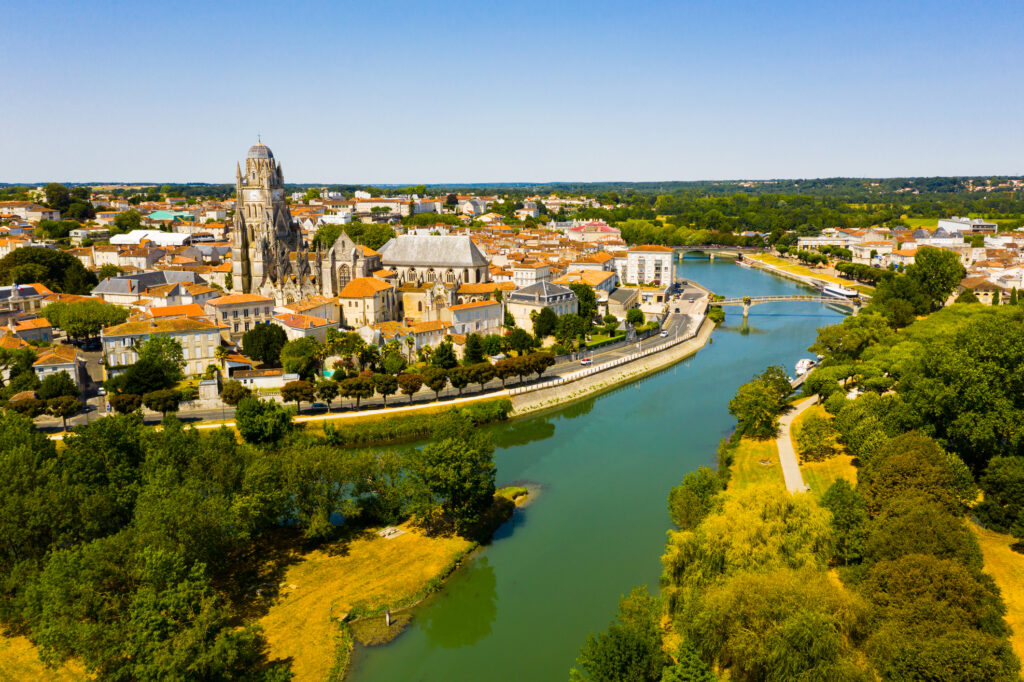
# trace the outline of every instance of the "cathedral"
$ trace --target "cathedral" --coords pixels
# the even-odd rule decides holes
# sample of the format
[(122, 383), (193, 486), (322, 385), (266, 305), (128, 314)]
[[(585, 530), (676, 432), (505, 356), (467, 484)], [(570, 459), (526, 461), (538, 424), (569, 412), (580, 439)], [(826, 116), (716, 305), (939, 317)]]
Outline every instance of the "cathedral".
[(236, 293), (253, 293), (273, 298), (279, 306), (322, 293), (317, 271), (305, 246), (299, 226), (292, 219), (284, 197), (284, 185), (282, 169), (269, 148), (260, 142), (248, 150), (244, 173), (239, 166), (236, 170), (236, 201), (232, 229), (232, 291)]

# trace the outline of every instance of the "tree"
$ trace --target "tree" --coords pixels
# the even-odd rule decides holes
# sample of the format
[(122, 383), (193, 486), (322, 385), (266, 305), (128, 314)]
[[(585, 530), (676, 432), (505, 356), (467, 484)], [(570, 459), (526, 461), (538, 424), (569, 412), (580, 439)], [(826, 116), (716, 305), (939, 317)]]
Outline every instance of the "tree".
[(458, 362), (451, 341), (447, 340), (439, 344), (433, 355), (432, 362), (432, 366), (444, 369), (451, 369), (457, 366)]
[(129, 310), (121, 306), (106, 304), (98, 300), (85, 300), (68, 303), (62, 302), (52, 303), (43, 308), (41, 313), (53, 326), (63, 329), (73, 340), (97, 336), (104, 327), (121, 324), (128, 319)]
[(65, 212), (70, 205), (72, 199), (70, 190), (67, 186), (55, 182), (51, 182), (44, 186), (45, 201), (47, 206), (58, 211)]
[(448, 370), (448, 379), (452, 386), (458, 390), (460, 397), (462, 394), (462, 390), (470, 383), (471, 377), (466, 367), (455, 367)]
[(130, 209), (119, 213), (114, 218), (112, 233), (125, 233), (141, 228), (142, 216), (136, 209)]
[(321, 351), (321, 346), (316, 340), (310, 337), (301, 337), (287, 342), (280, 350), (280, 360), (286, 372), (297, 374), (304, 379), (311, 378), (316, 368)]
[(753, 438), (763, 440), (775, 437), (778, 431), (777, 419), (778, 415), (778, 401), (761, 383), (754, 381), (742, 385), (738, 390), (735, 396), (729, 403), (729, 411), (737, 420), (737, 431), (742, 434)]
[(644, 320), (645, 320), (643, 312), (638, 308), (631, 308), (627, 313), (626, 322), (636, 328), (637, 328), (644, 324)]
[(839, 478), (824, 493), (821, 500), (821, 505), (832, 513), (832, 525), (836, 546), (836, 556), (846, 565), (858, 561), (862, 558), (869, 517), (864, 499), (846, 479)]
[(484, 350), (482, 338), (479, 334), (471, 333), (466, 336), (466, 342), (463, 357), (463, 364), (468, 366), (482, 362), (484, 359)]
[(161, 368), (168, 382), (179, 382), (183, 377), (183, 369), (185, 365), (182, 346), (175, 338), (167, 335), (153, 335), (137, 347), (139, 361), (149, 362)]
[(977, 509), (978, 515), (987, 526), (997, 531), (1010, 533), (1019, 539), (1024, 539), (1024, 458), (1018, 457), (997, 456), (990, 460), (980, 481), (984, 495), (984, 499)]
[(492, 357), (500, 354), (502, 346), (501, 343), (501, 337), (497, 334), (487, 334), (483, 339), (483, 355)]
[(836, 454), (838, 450), (836, 441), (838, 434), (830, 420), (814, 414), (809, 414), (800, 422), (795, 434), (797, 448), (802, 459), (806, 462), (822, 461)]
[(330, 379), (324, 379), (316, 383), (316, 396), (320, 399), (326, 402), (329, 411), (330, 410), (332, 401), (337, 398), (340, 392), (340, 387), (337, 381)]
[(503, 326), (508, 329), (512, 329), (516, 327), (516, 322), (514, 317), (510, 311), (506, 310), (504, 314)]
[(386, 406), (387, 396), (392, 395), (398, 390), (398, 380), (393, 374), (379, 373), (373, 375), (373, 382), (376, 392), (381, 395), (385, 406)]
[(527, 332), (519, 328), (515, 328), (506, 338), (510, 349), (521, 355), (533, 348), (536, 342), (534, 338)]
[(435, 513), (438, 509), (444, 520), (451, 524), (455, 531), (464, 535), (477, 525), (486, 511), (493, 503), (495, 488), (494, 482), (496, 469), (493, 456), (493, 446), (488, 435), (476, 428), (470, 417), (454, 412), (443, 416), (432, 434), (432, 441), (414, 455), (410, 464), (410, 473), (422, 494), (416, 509), (421, 519), (428, 523), (437, 518)]
[(696, 650), (684, 643), (678, 647), (675, 655), (677, 662), (664, 668), (660, 682), (715, 682), (719, 679), (709, 665), (701, 659)]
[(402, 393), (409, 396), (409, 401), (411, 405), (413, 397), (420, 389), (424, 382), (423, 376), (413, 373), (399, 374), (397, 378), (399, 388)]
[(553, 353), (546, 351), (539, 351), (525, 356), (531, 370), (536, 373), (539, 379), (550, 367), (554, 366), (556, 361)]
[(109, 402), (115, 411), (121, 414), (127, 414), (137, 411), (142, 405), (142, 395), (131, 393), (118, 393), (109, 396)]
[(920, 288), (930, 299), (933, 305), (941, 305), (965, 276), (965, 270), (960, 260), (959, 254), (953, 251), (925, 246), (916, 251), (914, 264), (907, 268), (907, 276), (916, 281)]
[(45, 401), (64, 396), (77, 398), (80, 394), (79, 389), (66, 371), (60, 371), (48, 375), (42, 379), (40, 386), (37, 392), (39, 398)]
[(374, 387), (372, 379), (362, 376), (358, 376), (349, 378), (339, 382), (340, 394), (346, 397), (355, 399), (357, 408), (359, 407), (361, 399), (369, 398), (373, 395)]
[(311, 382), (303, 380), (299, 380), (286, 383), (281, 390), (281, 398), (286, 402), (296, 402), (296, 412), (301, 411), (301, 401), (313, 402), (315, 398), (316, 392), (314, 386)]
[(439, 392), (447, 387), (448, 379), (446, 370), (440, 367), (431, 366), (424, 369), (422, 374), (424, 382), (431, 390), (435, 392), (435, 400), (439, 399)]
[(84, 267), (81, 261), (70, 253), (41, 247), (28, 246), (15, 249), (0, 259), (0, 285), (39, 283), (56, 292), (75, 294), (88, 294), (98, 282), (96, 276)]
[(548, 307), (544, 307), (538, 312), (536, 317), (533, 321), (533, 325), (534, 335), (539, 339), (543, 339), (553, 334), (558, 323), (559, 319), (556, 313)]
[(47, 401), (46, 408), (48, 414), (62, 419), (63, 430), (67, 431), (67, 419), (77, 414), (83, 407), (82, 403), (74, 397), (67, 395), (60, 395), (60, 396), (52, 398)]
[(252, 395), (252, 391), (237, 380), (229, 380), (223, 384), (220, 396), (222, 401), (230, 406), (237, 406), (242, 399)]
[(101, 266), (97, 272), (97, 276), (100, 281), (102, 281), (112, 277), (116, 277), (124, 273), (121, 267), (108, 263)]
[(150, 392), (142, 396), (142, 401), (145, 406), (151, 410), (161, 412), (165, 418), (168, 412), (176, 412), (181, 400), (181, 392), (174, 389), (164, 389)]
[(578, 309), (579, 316), (588, 322), (596, 316), (598, 308), (597, 304), (596, 295), (593, 288), (586, 284), (579, 283), (575, 284), (570, 284), (570, 288), (575, 294), (579, 302)]
[(493, 367), (489, 362), (483, 361), (469, 366), (465, 368), (471, 382), (479, 384), (481, 392), (484, 388), (484, 385), (490, 381), (495, 377), (495, 373)]
[(239, 402), (235, 414), (235, 421), (237, 429), (244, 440), (249, 443), (259, 445), (267, 445), (278, 441), (293, 427), (290, 412), (272, 400), (263, 400), (253, 397), (246, 397)]
[(257, 362), (271, 366), (279, 365), (281, 350), (288, 341), (287, 336), (283, 328), (276, 324), (258, 324), (242, 336), (242, 345), (243, 353), (249, 358)]
[(501, 380), (504, 388), (506, 380), (517, 375), (517, 358), (504, 358), (493, 365), (495, 376)]
[(959, 294), (955, 300), (955, 303), (962, 303), (967, 304), (980, 302), (972, 289), (966, 289)]
[(556, 339), (561, 343), (568, 344), (584, 334), (586, 326), (584, 320), (580, 316), (573, 313), (569, 313), (559, 317), (555, 332)]
[(662, 679), (663, 669), (668, 660), (662, 648), (660, 629), (657, 624), (658, 612), (657, 602), (647, 593), (646, 587), (637, 587), (628, 595), (621, 598), (616, 618), (605, 632), (589, 636), (580, 651), (576, 662), (583, 671), (573, 670), (570, 679), (597, 682), (656, 682)]
[(688, 473), (683, 479), (681, 483), (670, 491), (668, 502), (668, 506), (673, 522), (682, 529), (691, 529), (697, 526), (708, 514), (712, 510), (716, 497), (723, 487), (723, 483), (719, 475), (713, 470), (702, 465), (695, 471)]
[(396, 351), (390, 351), (385, 353), (381, 363), (384, 373), (392, 375), (400, 374), (407, 366), (407, 362), (400, 352)]

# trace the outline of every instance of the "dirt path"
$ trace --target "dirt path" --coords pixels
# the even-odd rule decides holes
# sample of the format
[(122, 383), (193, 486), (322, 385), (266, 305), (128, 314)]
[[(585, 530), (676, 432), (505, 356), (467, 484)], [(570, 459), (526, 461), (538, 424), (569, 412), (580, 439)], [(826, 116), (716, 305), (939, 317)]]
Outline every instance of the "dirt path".
[(816, 397), (810, 397), (797, 404), (795, 409), (783, 416), (780, 420), (780, 430), (776, 442), (786, 487), (791, 492), (806, 492), (807, 488), (803, 480), (799, 466), (798, 460), (790, 433), (793, 421), (803, 412), (815, 403)]

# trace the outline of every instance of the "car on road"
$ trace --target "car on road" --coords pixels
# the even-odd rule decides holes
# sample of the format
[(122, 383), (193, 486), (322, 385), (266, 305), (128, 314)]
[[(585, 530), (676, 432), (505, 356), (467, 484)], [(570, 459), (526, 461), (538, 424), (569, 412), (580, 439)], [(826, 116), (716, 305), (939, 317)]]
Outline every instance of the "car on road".
[(584, 357), (580, 359), (580, 364), (584, 366), (587, 366), (592, 365), (593, 359), (592, 357)]
[(668, 331), (667, 330), (663, 330), (660, 334), (661, 337), (668, 337), (669, 335)]
[(106, 395), (106, 391), (104, 387), (100, 385), (97, 389), (97, 395), (102, 396)]
[(321, 402), (315, 402), (311, 404), (310, 411), (314, 412), (318, 412), (327, 411), (328, 407), (325, 403)]

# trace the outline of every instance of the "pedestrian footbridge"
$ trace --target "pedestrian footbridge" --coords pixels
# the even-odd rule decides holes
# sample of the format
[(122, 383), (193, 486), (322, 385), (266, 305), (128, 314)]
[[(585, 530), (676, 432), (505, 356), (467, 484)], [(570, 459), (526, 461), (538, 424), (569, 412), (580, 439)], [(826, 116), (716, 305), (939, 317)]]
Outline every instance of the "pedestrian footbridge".
[(808, 295), (784, 295), (729, 298), (719, 301), (711, 301), (711, 305), (730, 306), (742, 306), (745, 317), (748, 313), (751, 306), (772, 303), (789, 302), (829, 303), (850, 308), (855, 313), (860, 310), (861, 302), (858, 298), (846, 299), (816, 294)]

